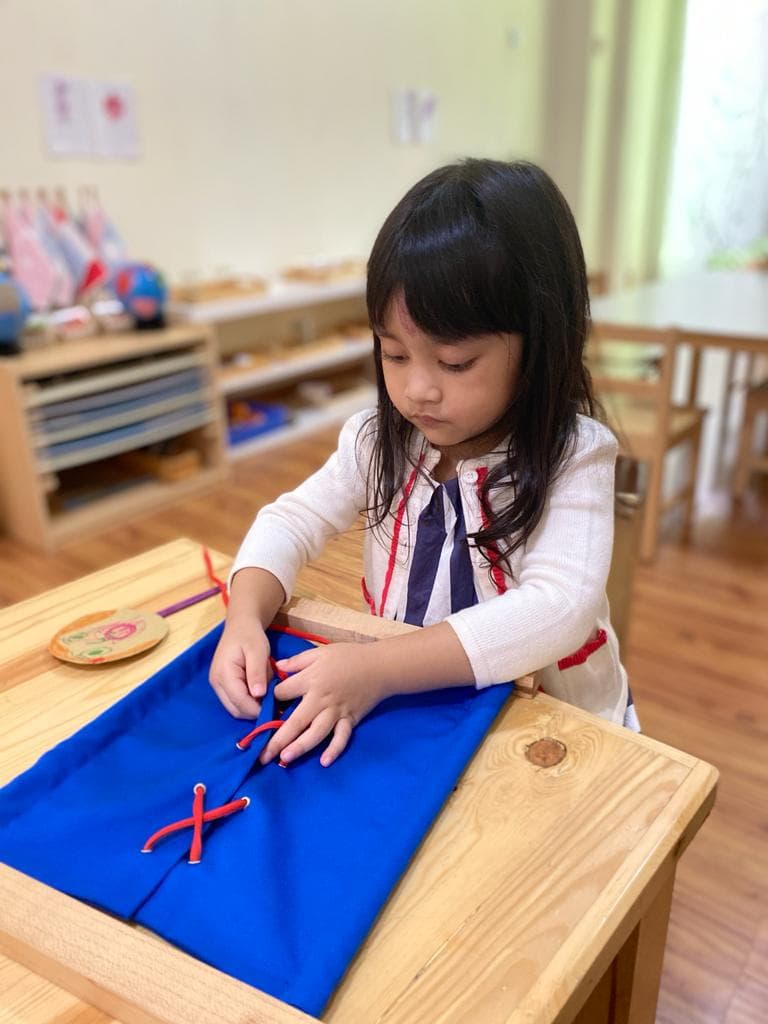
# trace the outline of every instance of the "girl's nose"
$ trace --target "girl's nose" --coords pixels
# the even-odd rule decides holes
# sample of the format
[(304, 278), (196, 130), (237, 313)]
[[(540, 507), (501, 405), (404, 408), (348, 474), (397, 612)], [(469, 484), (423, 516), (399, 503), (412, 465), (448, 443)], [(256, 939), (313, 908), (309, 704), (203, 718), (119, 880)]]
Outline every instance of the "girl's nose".
[(439, 401), (441, 397), (441, 390), (429, 373), (415, 369), (408, 376), (405, 389), (405, 396), (407, 400), (417, 405), (423, 403), (434, 403)]

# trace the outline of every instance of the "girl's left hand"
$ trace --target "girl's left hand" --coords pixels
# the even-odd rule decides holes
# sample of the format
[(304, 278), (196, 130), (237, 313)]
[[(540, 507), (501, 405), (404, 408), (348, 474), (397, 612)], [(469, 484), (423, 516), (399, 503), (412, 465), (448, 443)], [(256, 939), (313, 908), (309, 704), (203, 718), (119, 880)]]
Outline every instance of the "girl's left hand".
[(301, 701), (269, 741), (260, 758), (263, 765), (278, 755), (287, 764), (311, 750), (332, 734), (332, 739), (319, 760), (324, 767), (332, 764), (346, 748), (354, 728), (370, 710), (388, 695), (381, 681), (376, 679), (376, 658), (371, 656), (376, 643), (334, 643), (327, 646), (317, 647), (276, 663), (282, 672), (295, 673), (277, 685), (274, 692), (278, 700), (287, 701), (300, 697)]

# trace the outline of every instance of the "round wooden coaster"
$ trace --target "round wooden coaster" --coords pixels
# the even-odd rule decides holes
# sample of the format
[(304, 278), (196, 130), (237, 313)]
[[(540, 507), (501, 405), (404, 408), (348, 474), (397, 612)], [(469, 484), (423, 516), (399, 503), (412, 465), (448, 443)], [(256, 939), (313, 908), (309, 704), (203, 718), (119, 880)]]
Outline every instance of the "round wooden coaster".
[(93, 612), (68, 624), (57, 632), (48, 645), (49, 650), (57, 659), (76, 664), (95, 665), (131, 657), (155, 646), (167, 635), (169, 627), (165, 619), (153, 613), (127, 608), (116, 610)]

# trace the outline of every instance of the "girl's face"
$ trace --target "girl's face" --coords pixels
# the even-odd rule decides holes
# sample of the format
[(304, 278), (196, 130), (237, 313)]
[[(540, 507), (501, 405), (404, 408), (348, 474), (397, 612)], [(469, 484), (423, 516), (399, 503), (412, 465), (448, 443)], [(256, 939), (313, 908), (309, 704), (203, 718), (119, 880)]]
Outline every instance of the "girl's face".
[(487, 433), (505, 412), (517, 390), (522, 354), (522, 337), (518, 334), (494, 334), (474, 336), (447, 342), (421, 331), (411, 319), (402, 297), (396, 297), (391, 303), (382, 329), (379, 333), (384, 380), (390, 400), (404, 418), (418, 428), (435, 447), (442, 449), (465, 443)]

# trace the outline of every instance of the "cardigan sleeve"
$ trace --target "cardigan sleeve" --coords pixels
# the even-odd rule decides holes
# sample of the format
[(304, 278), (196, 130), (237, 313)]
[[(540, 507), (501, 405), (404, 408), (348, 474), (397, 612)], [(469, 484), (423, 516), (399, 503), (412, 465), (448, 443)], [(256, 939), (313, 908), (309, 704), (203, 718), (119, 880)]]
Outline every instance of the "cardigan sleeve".
[(614, 468), (618, 445), (611, 432), (600, 424), (581, 418), (576, 448), (552, 485), (543, 516), (527, 543), (517, 577), (505, 593), (448, 616), (447, 621), (457, 634), (470, 662), (478, 688), (512, 679), (548, 666), (583, 646), (594, 630), (599, 609), (603, 605), (613, 543), (614, 509)]
[(351, 417), (342, 427), (337, 448), (324, 465), (295, 489), (282, 495), (278, 499), (260, 510), (242, 542), (231, 569), (229, 580), (242, 568), (256, 567), (268, 570), (279, 580), (287, 596), (291, 596), (298, 573), (305, 564), (318, 556), (330, 538), (348, 529), (365, 506), (367, 461), (365, 453), (370, 441), (373, 410), (366, 410)]

